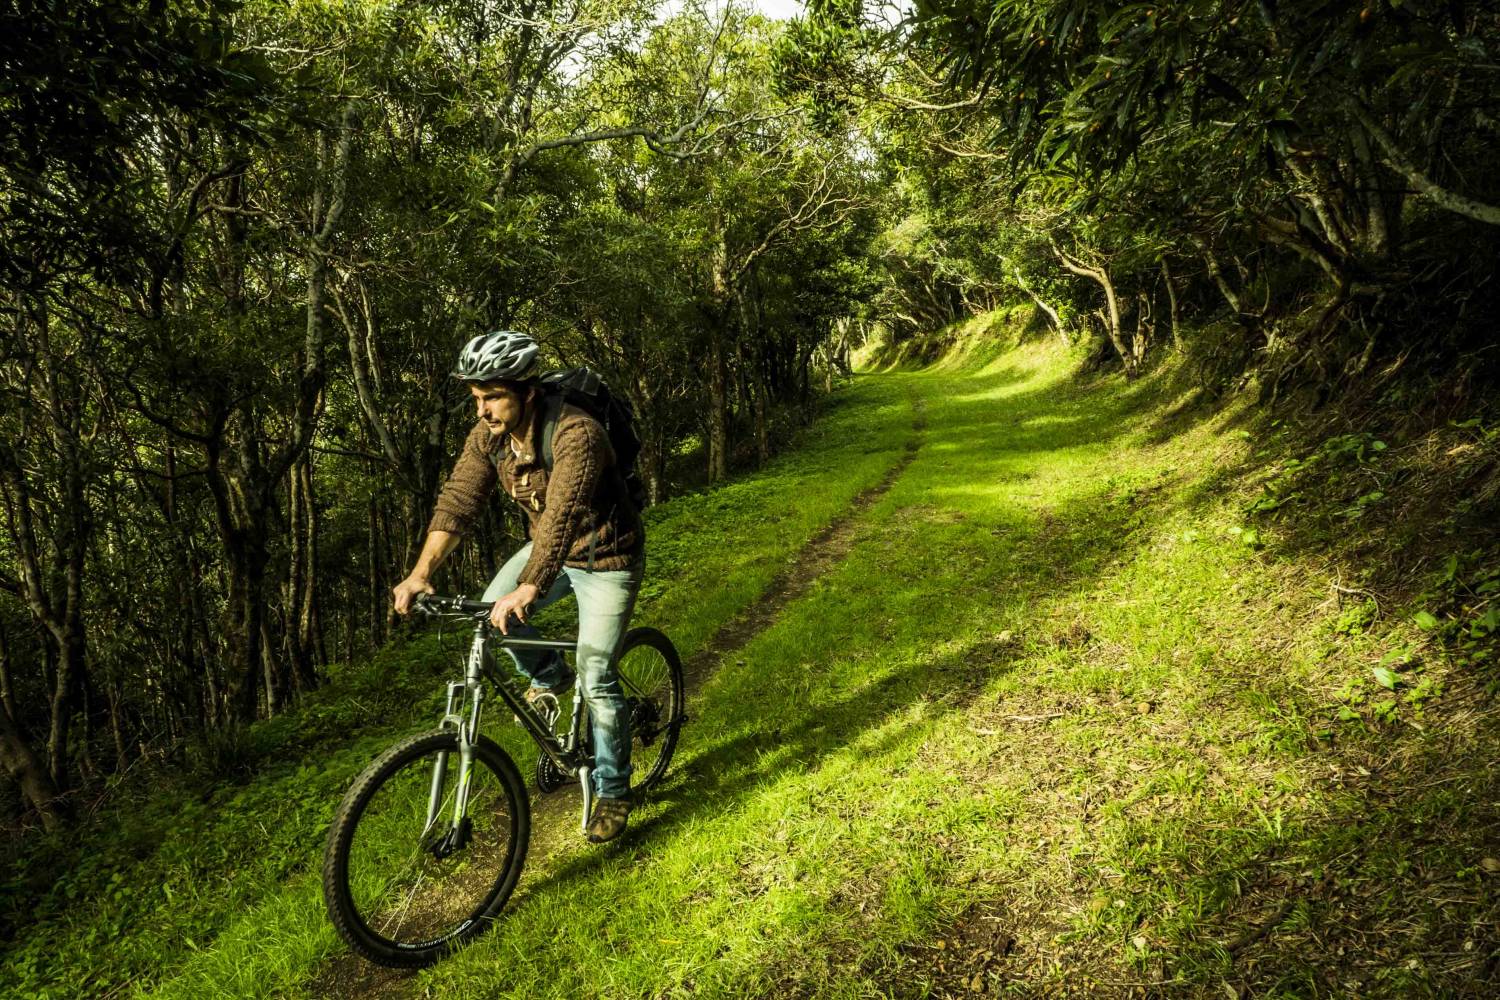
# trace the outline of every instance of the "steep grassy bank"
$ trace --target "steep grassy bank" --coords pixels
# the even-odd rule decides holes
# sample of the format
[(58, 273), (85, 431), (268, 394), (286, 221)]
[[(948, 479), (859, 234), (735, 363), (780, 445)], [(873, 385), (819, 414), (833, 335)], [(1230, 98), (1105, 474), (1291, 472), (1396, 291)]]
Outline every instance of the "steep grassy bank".
[[(1133, 383), (1076, 373), (1076, 360), (1038, 345), (976, 349), (932, 368), (861, 376), (803, 449), (765, 474), (666, 508), (654, 525), (648, 617), (697, 651), (727, 618), (748, 610), (800, 546), (917, 446), (890, 490), (857, 513), (843, 553), (808, 589), (728, 647), (695, 699), (674, 773), (617, 846), (565, 843), (533, 864), (504, 920), (472, 947), (426, 972), (349, 983), (327, 973), (338, 946), (323, 920), (315, 880), (322, 826), (361, 756), (408, 724), (397, 716), (326, 755), (222, 793), (175, 830), (170, 856), (191, 867), (192, 901), (150, 896), (168, 846), (141, 845), (142, 871), (120, 863), (119, 897), (140, 901), (120, 919), (104, 869), (77, 881), (77, 907), (52, 918), (5, 960), (56, 996), (118, 989), (172, 996), (906, 996), (982, 994), (1387, 996), (1481, 994), (1494, 985), (1500, 909), (1500, 734), (1484, 631), (1488, 560), (1476, 538), (1388, 522), (1401, 491), (1388, 467), (1416, 444), (1334, 446), (1310, 465), (1266, 440), (1275, 430), (1230, 407), (1210, 416), (1187, 414), (1171, 370)], [(1405, 575), (1454, 570), (1433, 598), (1381, 590), (1374, 539), (1404, 539), (1430, 549)], [(1312, 489), (1338, 472), (1342, 494), (1387, 476), (1383, 497), (1333, 506)], [(439, 670), (414, 665), (408, 691), (436, 693)], [(414, 643), (400, 655), (422, 664), (430, 647)], [(325, 712), (348, 711), (334, 691)], [(489, 728), (516, 745), (501, 719)]]

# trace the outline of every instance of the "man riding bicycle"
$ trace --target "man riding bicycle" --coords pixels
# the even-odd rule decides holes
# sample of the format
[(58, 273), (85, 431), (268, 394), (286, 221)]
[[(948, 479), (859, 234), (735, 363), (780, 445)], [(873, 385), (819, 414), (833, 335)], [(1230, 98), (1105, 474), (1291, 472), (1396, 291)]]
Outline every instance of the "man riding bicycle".
[[(393, 589), (395, 610), (406, 615), (416, 595), (434, 592), (429, 579), (470, 528), (497, 483), (519, 504), (526, 518), (530, 540), (500, 568), (481, 600), (494, 603), (490, 622), (504, 634), (537, 635), (527, 621), (530, 609), (546, 607), (571, 591), (578, 600), (577, 684), (590, 713), (595, 756), (593, 778), (597, 800), (586, 831), (591, 843), (612, 840), (625, 830), (631, 806), (629, 714), (614, 661), (632, 612), (644, 568), (644, 530), (603, 425), (584, 409), (563, 402), (552, 432), (550, 470), (544, 458), (545, 395), (538, 381), (538, 346), (530, 336), (514, 331), (498, 331), (474, 337), (462, 350), (453, 376), (467, 384), (479, 416), (437, 501), (422, 551), (408, 577)], [(561, 656), (544, 652), (507, 650), (531, 683), (526, 700), (555, 719), (559, 696), (575, 682)]]

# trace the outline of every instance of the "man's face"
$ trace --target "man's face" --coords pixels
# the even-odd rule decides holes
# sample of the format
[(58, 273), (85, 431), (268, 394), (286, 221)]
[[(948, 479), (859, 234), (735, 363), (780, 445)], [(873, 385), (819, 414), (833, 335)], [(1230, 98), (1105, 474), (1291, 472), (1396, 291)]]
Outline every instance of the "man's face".
[(525, 405), (529, 396), (529, 390), (524, 394), (514, 386), (506, 384), (493, 384), (489, 385), (471, 384), (470, 389), (475, 400), (478, 418), (484, 422), (492, 435), (519, 432), (525, 411)]

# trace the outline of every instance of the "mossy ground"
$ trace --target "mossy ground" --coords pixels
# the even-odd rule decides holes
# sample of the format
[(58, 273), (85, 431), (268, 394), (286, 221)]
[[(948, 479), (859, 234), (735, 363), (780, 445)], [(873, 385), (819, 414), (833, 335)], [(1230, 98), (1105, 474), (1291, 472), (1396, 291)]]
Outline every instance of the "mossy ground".
[[(673, 773), (618, 845), (566, 844), (533, 860), (505, 919), (467, 950), (420, 974), (384, 977), (364, 991), (396, 996), (535, 997), (1056, 995), (1331, 996), (1484, 994), (1500, 962), (1500, 725), (1481, 641), (1463, 647), (1452, 622), (1480, 620), (1489, 600), (1477, 592), (1428, 621), (1369, 584), (1335, 536), (1312, 545), (1293, 519), (1269, 522), (1264, 496), (1290, 493), (1288, 471), (1237, 409), (1183, 415), (1170, 371), (1132, 382), (1077, 374), (1077, 361), (1051, 345), (1029, 344), (921, 369), (864, 375), (843, 392), (801, 448), (761, 474), (668, 505), (653, 516), (651, 581), (641, 617), (666, 628), (689, 655), (706, 647), (722, 622), (747, 613), (805, 543), (916, 448), (899, 477), (850, 523), (837, 563), (727, 651), (698, 689)], [(341, 949), (322, 914), (316, 879), (322, 832), (343, 785), (376, 747), (425, 718), (425, 705), (380, 713), (348, 743), (308, 738), (303, 756), (189, 806), (165, 796), (121, 829), (137, 846), (71, 881), (71, 910), (55, 909), (5, 960), (25, 995), (153, 993), (174, 996), (324, 995), (346, 989), (326, 972)], [(376, 659), (406, 690), (436, 693), (446, 663), (421, 639)], [(349, 678), (319, 701), (308, 727), (347, 732), (349, 700), (381, 685)], [(1380, 498), (1336, 524), (1378, 534)], [(1457, 577), (1483, 577), (1467, 542), (1431, 536), (1464, 556)], [(530, 762), (498, 716), (490, 728)]]

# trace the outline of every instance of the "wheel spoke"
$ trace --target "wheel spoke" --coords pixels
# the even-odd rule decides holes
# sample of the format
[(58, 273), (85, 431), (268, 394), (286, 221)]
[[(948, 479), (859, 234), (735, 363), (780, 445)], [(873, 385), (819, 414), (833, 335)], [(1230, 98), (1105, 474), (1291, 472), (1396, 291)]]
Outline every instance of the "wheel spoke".
[(391, 927), (391, 920), (400, 917), (395, 924), (395, 929), (398, 933), (404, 921), (412, 901), (421, 887), (425, 877), (420, 873), (410, 889), (406, 894), (401, 907), (392, 916), (381, 928), (382, 933), (388, 933)]
[(620, 658), (618, 670), (623, 689), (631, 706), (632, 740), (632, 769), (637, 790), (646, 790), (658, 782), (670, 761), (676, 738), (676, 722), (682, 713), (683, 697), (681, 671), (675, 652), (666, 638), (650, 630), (637, 630), (628, 635)]

